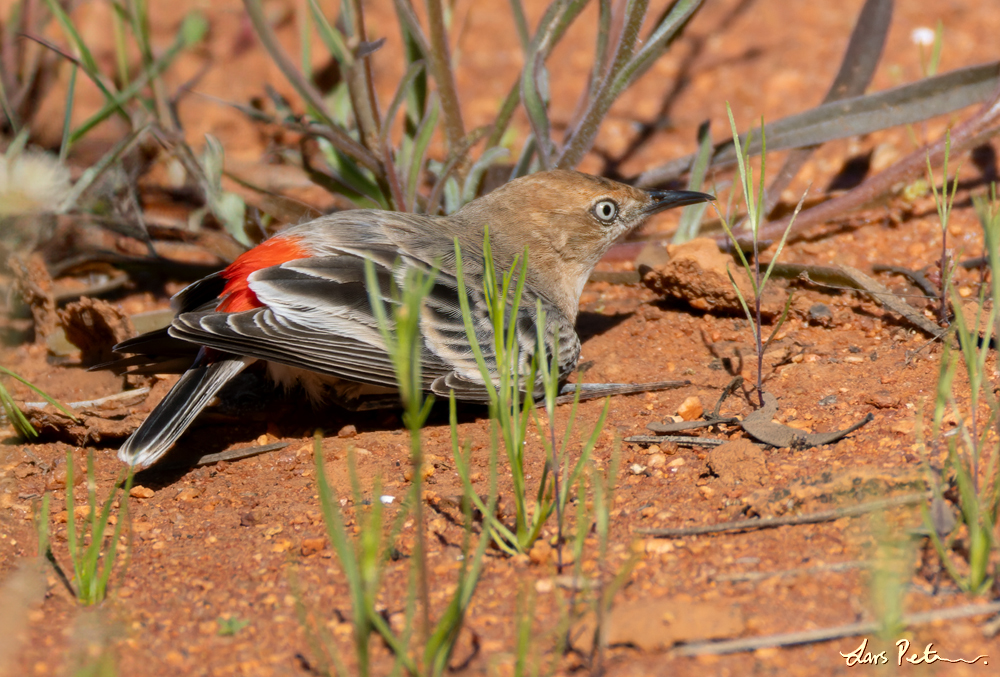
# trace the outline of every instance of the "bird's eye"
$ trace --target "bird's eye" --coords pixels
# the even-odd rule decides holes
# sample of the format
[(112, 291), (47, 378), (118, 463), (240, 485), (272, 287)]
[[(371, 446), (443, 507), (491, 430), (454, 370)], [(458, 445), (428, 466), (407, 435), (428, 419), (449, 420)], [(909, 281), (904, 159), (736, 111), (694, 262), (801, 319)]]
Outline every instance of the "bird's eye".
[(593, 214), (602, 222), (609, 223), (615, 219), (618, 214), (618, 204), (614, 201), (607, 198), (596, 203), (592, 210)]

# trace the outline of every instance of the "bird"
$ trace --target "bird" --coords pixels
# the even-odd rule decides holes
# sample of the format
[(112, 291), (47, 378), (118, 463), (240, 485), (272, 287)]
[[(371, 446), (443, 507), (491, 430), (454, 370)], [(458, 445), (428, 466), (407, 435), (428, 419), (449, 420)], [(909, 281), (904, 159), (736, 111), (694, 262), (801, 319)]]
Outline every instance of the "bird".
[[(514, 319), (522, 360), (530, 360), (538, 344), (537, 308), (545, 310), (545, 351), (557, 351), (559, 381), (564, 384), (577, 365), (581, 348), (575, 325), (582, 291), (596, 264), (615, 242), (640, 226), (648, 217), (666, 209), (713, 200), (711, 194), (681, 190), (644, 190), (612, 180), (569, 170), (549, 170), (514, 179), (446, 216), (363, 209), (343, 210), (284, 229), (233, 260), (227, 267), (184, 288), (171, 299), (177, 314), (167, 327), (115, 344), (116, 361), (102, 366), (118, 373), (180, 373), (180, 379), (118, 451), (120, 460), (141, 470), (158, 462), (226, 384), (254, 363), (265, 363), (268, 378), (285, 388), (302, 387), (315, 404), (330, 400), (353, 409), (369, 398), (394, 397), (396, 377), (365, 285), (366, 260), (372, 263), (384, 302), (393, 303), (410, 269), (437, 272), (420, 310), (421, 387), (426, 393), (473, 402), (488, 402), (487, 389), (469, 342), (460, 309), (456, 262), (457, 243), (477, 341), (490, 373), (496, 376), (493, 330), (486, 307), (484, 235), (487, 231), (495, 269), (508, 271), (525, 251), (527, 259), (523, 296)], [(521, 391), (537, 394), (540, 384), (521, 384)]]

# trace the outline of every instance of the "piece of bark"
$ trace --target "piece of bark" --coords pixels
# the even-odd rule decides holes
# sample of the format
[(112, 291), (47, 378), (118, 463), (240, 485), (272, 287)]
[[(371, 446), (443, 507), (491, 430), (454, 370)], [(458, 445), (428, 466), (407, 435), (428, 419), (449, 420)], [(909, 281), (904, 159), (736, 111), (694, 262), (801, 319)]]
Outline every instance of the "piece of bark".
[(739, 419), (735, 417), (722, 417), (724, 418), (689, 421), (652, 423), (647, 425), (647, 429), (656, 433), (667, 434), (703, 428), (720, 425), (739, 425)]
[(115, 446), (138, 429), (145, 417), (124, 408), (105, 410), (84, 410), (77, 412), (77, 421), (62, 412), (50, 407), (45, 409), (29, 409), (23, 413), (42, 439), (57, 439), (77, 446), (98, 445), (106, 445)]
[(136, 330), (130, 318), (119, 308), (99, 299), (84, 297), (77, 302), (71, 303), (58, 312), (59, 321), (65, 332), (67, 340), (81, 350), (81, 364), (88, 366), (105, 363), (114, 359), (113, 346), (136, 335)]
[(36, 343), (42, 343), (53, 333), (57, 325), (56, 304), (52, 290), (54, 285), (41, 256), (36, 253), (28, 256), (12, 255), (8, 261), (8, 266), (15, 277), (15, 288), (30, 310), (33, 320)]
[[(58, 312), (59, 321), (64, 330), (66, 339), (81, 350), (81, 362), (85, 367), (112, 362), (116, 357), (113, 348), (116, 344), (135, 336), (137, 332), (131, 319), (120, 308), (99, 299), (84, 297)], [(139, 374), (124, 374), (125, 382), (132, 388), (148, 387), (156, 380), (155, 376)]]
[(932, 337), (939, 337), (947, 331), (929, 320), (919, 311), (911, 306), (883, 285), (860, 271), (850, 266), (843, 264), (838, 267), (859, 287), (865, 290), (875, 302), (900, 315), (912, 324)]
[(764, 393), (764, 406), (745, 417), (740, 426), (755, 439), (778, 448), (805, 449), (832, 443), (839, 440), (873, 420), (873, 416), (870, 412), (862, 420), (846, 429), (839, 431), (820, 433), (806, 433), (791, 427), (776, 423), (772, 421), (778, 410), (777, 400), (771, 393)]

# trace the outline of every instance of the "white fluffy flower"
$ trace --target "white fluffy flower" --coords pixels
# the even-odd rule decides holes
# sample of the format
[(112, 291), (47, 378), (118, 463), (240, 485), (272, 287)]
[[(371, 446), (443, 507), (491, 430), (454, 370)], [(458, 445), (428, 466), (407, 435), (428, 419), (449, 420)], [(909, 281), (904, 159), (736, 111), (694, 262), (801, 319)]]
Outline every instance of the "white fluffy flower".
[(924, 46), (930, 46), (934, 44), (936, 35), (934, 29), (927, 27), (919, 27), (912, 30), (910, 36), (911, 40), (915, 45)]
[(57, 211), (66, 198), (71, 188), (70, 170), (62, 164), (52, 155), (44, 152), (23, 150), (10, 157), (0, 155), (0, 216)]

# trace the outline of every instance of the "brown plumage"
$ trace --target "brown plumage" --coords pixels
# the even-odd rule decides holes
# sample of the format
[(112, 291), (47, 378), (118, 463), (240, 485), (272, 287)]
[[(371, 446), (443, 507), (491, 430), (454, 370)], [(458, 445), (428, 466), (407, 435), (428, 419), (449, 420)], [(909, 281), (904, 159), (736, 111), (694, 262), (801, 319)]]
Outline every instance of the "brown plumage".
[[(179, 314), (167, 329), (143, 335), (115, 347), (127, 356), (111, 367), (151, 373), (184, 369), (180, 381), (118, 453), (122, 461), (147, 468), (164, 454), (225, 383), (257, 360), (266, 360), (271, 377), (287, 386), (301, 383), (315, 400), (329, 395), (348, 405), (394, 392), (394, 372), (370, 308), (365, 284), (364, 261), (373, 261), (384, 300), (391, 303), (393, 285), (401, 284), (407, 267), (441, 270), (421, 312), (422, 370), (425, 391), (469, 401), (486, 401), (485, 387), (468, 342), (459, 309), (453, 240), (461, 244), (467, 290), (478, 342), (490, 369), (496, 374), (492, 327), (488, 320), (483, 290), (485, 226), (489, 226), (491, 248), (498, 270), (507, 270), (527, 245), (529, 255), (525, 291), (516, 322), (524, 371), (536, 348), (536, 299), (546, 311), (546, 348), (552, 350), (558, 336), (559, 378), (566, 379), (579, 361), (580, 343), (574, 328), (582, 288), (596, 264), (616, 240), (638, 227), (650, 214), (672, 207), (711, 200), (707, 194), (684, 191), (644, 191), (616, 182), (571, 171), (555, 170), (515, 180), (446, 217), (368, 210), (344, 211), (287, 229), (243, 255), (223, 271), (190, 285), (175, 298)], [(538, 384), (522, 384), (523, 390), (535, 392)]]

